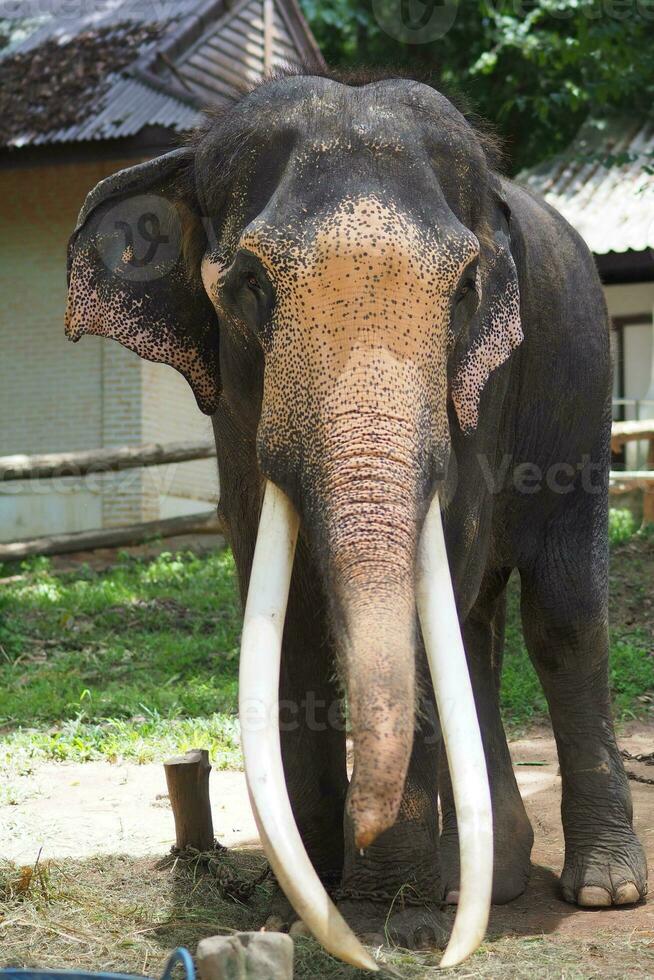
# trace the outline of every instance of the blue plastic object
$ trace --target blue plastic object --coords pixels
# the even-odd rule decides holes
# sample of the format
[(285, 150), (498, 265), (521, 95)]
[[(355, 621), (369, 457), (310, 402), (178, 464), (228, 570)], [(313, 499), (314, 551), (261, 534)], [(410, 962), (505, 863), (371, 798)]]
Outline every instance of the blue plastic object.
[[(0, 969), (0, 980), (144, 980), (144, 978), (130, 975), (103, 972), (95, 973), (74, 971), (40, 970), (29, 968)], [(187, 949), (179, 946), (170, 956), (162, 973), (161, 980), (172, 980), (174, 968), (178, 964), (183, 968), (186, 980), (195, 980), (195, 970), (191, 955)]]

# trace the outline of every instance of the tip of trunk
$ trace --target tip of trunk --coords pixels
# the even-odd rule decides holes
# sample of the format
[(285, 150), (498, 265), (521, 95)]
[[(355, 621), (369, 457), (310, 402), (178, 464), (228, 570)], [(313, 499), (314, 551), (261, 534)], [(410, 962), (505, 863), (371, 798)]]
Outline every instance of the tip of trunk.
[[(353, 719), (352, 734), (354, 745), (354, 769), (348, 797), (348, 810), (353, 826), (355, 843), (358, 848), (367, 848), (397, 820), (413, 743), (413, 672), (410, 665), (402, 664), (404, 676), (402, 685), (380, 684), (378, 670), (373, 696), (359, 697), (351, 706)], [(356, 721), (363, 722), (360, 728)]]
[(361, 808), (350, 805), (350, 811), (354, 826), (354, 838), (357, 849), (363, 850), (371, 846), (380, 835), (394, 825), (399, 810), (400, 800), (391, 812), (385, 807), (380, 808), (373, 805)]

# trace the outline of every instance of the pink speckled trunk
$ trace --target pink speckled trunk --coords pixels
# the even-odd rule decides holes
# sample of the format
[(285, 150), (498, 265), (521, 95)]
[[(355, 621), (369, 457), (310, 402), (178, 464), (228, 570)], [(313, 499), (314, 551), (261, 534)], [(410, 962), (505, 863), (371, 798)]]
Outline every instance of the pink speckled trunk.
[(414, 424), (377, 417), (375, 425), (339, 441), (337, 425), (325, 472), (326, 527), (331, 576), (335, 590), (336, 612), (342, 628), (341, 655), (344, 668), (354, 746), (354, 768), (349, 803), (357, 847), (365, 847), (396, 821), (413, 744), (415, 699), (415, 637), (416, 623), (414, 582), (418, 527), (418, 473), (413, 444)]

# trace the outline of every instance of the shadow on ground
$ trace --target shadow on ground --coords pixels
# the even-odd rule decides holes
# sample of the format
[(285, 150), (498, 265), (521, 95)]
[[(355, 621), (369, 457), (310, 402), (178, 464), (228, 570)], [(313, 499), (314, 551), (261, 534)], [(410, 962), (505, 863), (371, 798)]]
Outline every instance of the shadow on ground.
[[(197, 861), (179, 862), (155, 853), (144, 856), (117, 853), (116, 839), (103, 841), (109, 855), (58, 856), (26, 865), (0, 861), (0, 966), (19, 965), (125, 972), (157, 977), (171, 948), (184, 944), (194, 951), (199, 940), (211, 934), (259, 928), (265, 917), (271, 890), (270, 880), (257, 882), (265, 865), (256, 841), (248, 845), (241, 835), (238, 846), (221, 856), (210, 870)], [(624, 909), (584, 911), (566, 904), (559, 897), (557, 876), (564, 859), (559, 811), (560, 787), (552, 735), (545, 731), (511, 744), (520, 785), (535, 832), (534, 869), (526, 893), (511, 904), (493, 908), (487, 939), (472, 959), (451, 974), (458, 977), (588, 980), (599, 977), (636, 979), (654, 976), (654, 902)], [(296, 980), (358, 980), (366, 975), (336, 962), (309, 940), (296, 941)], [(438, 952), (415, 954), (400, 950), (383, 950), (388, 976), (437, 979)], [(633, 782), (635, 824), (648, 853), (650, 867), (654, 866), (654, 786)], [(220, 835), (244, 825), (246, 797), (237, 787), (215, 807)], [(654, 731), (642, 725), (623, 735), (621, 743), (635, 754), (652, 746)], [(1, 807), (3, 817), (22, 825), (27, 846), (38, 825), (27, 822), (28, 801), (22, 805)], [(138, 812), (151, 842), (162, 840), (157, 819), (161, 801), (155, 800), (152, 784), (153, 805)], [(76, 814), (70, 807), (59, 816), (78, 829), (80, 849), (89, 844), (82, 831), (89, 814)], [(225, 895), (225, 883), (233, 896), (234, 885), (253, 886), (246, 902)], [(217, 774), (214, 792), (227, 791), (238, 774)], [(651, 769), (631, 761), (627, 768), (644, 777), (651, 775)], [(123, 815), (129, 809), (129, 795), (120, 804)], [(100, 850), (103, 842), (96, 836), (95, 847)]]

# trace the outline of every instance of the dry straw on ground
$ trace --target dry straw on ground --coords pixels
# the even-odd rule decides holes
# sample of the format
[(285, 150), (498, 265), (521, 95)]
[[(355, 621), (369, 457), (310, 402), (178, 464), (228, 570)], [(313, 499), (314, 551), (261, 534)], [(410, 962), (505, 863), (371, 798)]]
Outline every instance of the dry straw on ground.
[[(79, 861), (57, 861), (26, 868), (0, 863), (0, 961), (2, 966), (23, 965), (96, 971), (103, 970), (158, 976), (171, 948), (181, 943), (194, 951), (200, 938), (214, 934), (259, 927), (270, 892), (270, 883), (257, 883), (247, 905), (227, 897), (207, 862), (113, 856)], [(452, 974), (457, 977), (492, 978), (590, 980), (594, 978), (648, 978), (654, 975), (654, 933), (641, 930), (620, 938), (601, 933), (578, 939), (543, 936), (517, 937), (500, 930), (500, 936), (490, 938), (473, 959)], [(296, 980), (362, 980), (365, 975), (328, 958), (310, 939), (296, 942)], [(386, 955), (389, 976), (435, 980), (440, 974), (434, 969), (437, 953), (413, 954), (397, 950)], [(229, 853), (230, 874), (246, 883), (256, 881), (265, 866), (258, 851), (244, 850)]]

